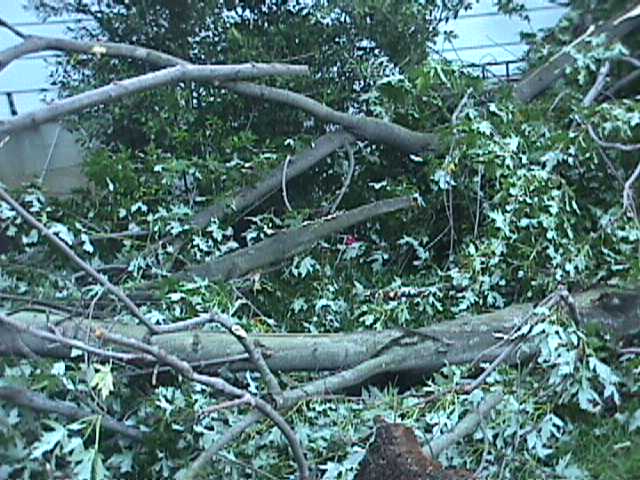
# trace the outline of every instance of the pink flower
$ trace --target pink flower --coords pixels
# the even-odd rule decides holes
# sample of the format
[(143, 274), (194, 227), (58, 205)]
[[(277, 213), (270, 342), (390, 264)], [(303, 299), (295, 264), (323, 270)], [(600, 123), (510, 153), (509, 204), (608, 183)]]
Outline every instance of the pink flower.
[(360, 242), (355, 235), (347, 235), (344, 242), (346, 246), (351, 246), (355, 244)]

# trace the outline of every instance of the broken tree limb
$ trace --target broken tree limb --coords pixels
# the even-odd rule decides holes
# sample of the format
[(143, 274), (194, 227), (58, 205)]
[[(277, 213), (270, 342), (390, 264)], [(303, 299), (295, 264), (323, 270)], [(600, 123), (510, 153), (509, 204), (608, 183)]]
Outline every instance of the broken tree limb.
[(95, 106), (109, 104), (131, 95), (182, 81), (198, 81), (212, 83), (217, 86), (222, 82), (242, 79), (261, 78), (268, 76), (280, 76), (303, 75), (308, 74), (308, 68), (303, 66), (280, 64), (269, 64), (249, 63), (234, 65), (180, 65), (171, 67), (123, 80), (54, 102), (41, 109), (18, 115), (10, 119), (0, 122), (0, 136), (4, 136), (23, 129), (37, 126)]
[(411, 207), (416, 205), (415, 199), (411, 197), (401, 197), (379, 201), (293, 229), (286, 230), (250, 246), (225, 255), (212, 261), (191, 267), (173, 276), (178, 279), (187, 279), (195, 276), (212, 280), (226, 280), (240, 277), (254, 270), (280, 263), (284, 260), (310, 248), (320, 240), (332, 234), (380, 215)]
[[(373, 118), (354, 116), (334, 110), (316, 101), (302, 95), (282, 89), (275, 89), (268, 93), (259, 86), (248, 83), (238, 86), (236, 82), (228, 81), (221, 86), (251, 98), (264, 98), (271, 101), (281, 102), (302, 109), (324, 121), (335, 123), (372, 142), (390, 145), (408, 153), (417, 153), (427, 150), (438, 152), (444, 150), (440, 135), (416, 132), (396, 124)], [(107, 42), (87, 42), (51, 37), (23, 35), (23, 42), (0, 52), (0, 71), (12, 61), (31, 53), (50, 50), (138, 59), (163, 68), (171, 66), (195, 66), (187, 61), (155, 50), (133, 45)], [(13, 29), (7, 22), (0, 21), (0, 26)], [(0, 133), (10, 133), (2, 130), (4, 126), (0, 122)]]
[[(480, 355), (482, 361), (489, 361), (498, 356), (507, 345), (492, 349), (501, 341), (496, 335), (510, 332), (517, 321), (533, 308), (534, 304), (519, 304), (491, 313), (464, 317), (418, 329), (419, 335), (409, 338), (403, 329), (335, 334), (269, 334), (249, 335), (253, 341), (260, 344), (268, 366), (274, 372), (290, 372), (297, 371), (316, 372), (341, 370), (335, 375), (321, 379), (284, 395), (286, 405), (290, 401), (312, 395), (334, 392), (363, 382), (380, 373), (406, 373), (431, 374), (447, 364), (470, 364)], [(640, 287), (629, 290), (606, 288), (592, 290), (574, 295), (583, 325), (601, 329), (614, 338), (629, 337), (640, 334)], [(220, 332), (199, 331), (152, 335), (150, 342), (188, 362), (198, 362), (228, 358), (245, 352), (232, 335)], [(56, 332), (69, 338), (87, 339), (87, 333), (99, 329), (108, 329), (121, 335), (141, 340), (148, 337), (147, 329), (138, 325), (116, 324), (111, 321), (88, 320), (24, 311), (10, 317), (34, 328), (46, 329), (50, 324), (56, 324)], [(0, 356), (25, 355), (18, 346), (20, 341), (35, 354), (45, 357), (71, 358), (71, 347), (21, 332), (9, 327), (0, 326)], [(228, 363), (226, 367), (233, 371), (242, 371), (255, 368), (250, 360)], [(524, 360), (534, 353), (530, 342), (525, 342), (517, 357)], [(425, 323), (431, 323), (435, 319), (425, 318)], [(509, 358), (511, 362), (516, 359), (514, 355)]]
[[(13, 61), (29, 54), (47, 51), (59, 51), (75, 53), (82, 53), (92, 55), (102, 55), (138, 59), (162, 67), (190, 64), (187, 61), (159, 51), (131, 45), (109, 42), (88, 42), (62, 38), (34, 35), (23, 35), (23, 41), (0, 52), (0, 72)], [(0, 26), (12, 28), (7, 22), (0, 21)]]
[[(243, 189), (230, 200), (224, 199), (201, 211), (193, 218), (192, 223), (196, 228), (204, 228), (212, 218), (221, 218), (234, 212), (241, 212), (256, 204), (281, 186), (284, 165), (280, 165), (264, 176), (255, 186)], [(286, 173), (286, 181), (293, 179), (311, 168), (337, 150), (355, 140), (351, 134), (344, 132), (331, 132), (320, 137), (313, 146), (293, 156), (289, 162)]]
[(407, 153), (419, 153), (424, 151), (441, 152), (443, 147), (440, 136), (432, 133), (422, 133), (413, 131), (396, 124), (375, 118), (363, 116), (356, 116), (337, 111), (317, 101), (298, 93), (278, 88), (244, 82), (225, 83), (223, 86), (233, 92), (246, 97), (270, 101), (287, 105), (305, 112), (322, 121), (339, 125), (351, 132), (355, 135), (375, 143), (389, 145)]
[(604, 34), (609, 44), (640, 28), (640, 2), (634, 2), (633, 6), (624, 13), (598, 27), (592, 26), (588, 28), (586, 32), (574, 40), (571, 44), (564, 48), (541, 66), (527, 74), (524, 78), (517, 83), (514, 89), (514, 96), (523, 102), (528, 103), (543, 92), (564, 75), (566, 67), (572, 65), (575, 61), (571, 51), (585, 44), (589, 40)]

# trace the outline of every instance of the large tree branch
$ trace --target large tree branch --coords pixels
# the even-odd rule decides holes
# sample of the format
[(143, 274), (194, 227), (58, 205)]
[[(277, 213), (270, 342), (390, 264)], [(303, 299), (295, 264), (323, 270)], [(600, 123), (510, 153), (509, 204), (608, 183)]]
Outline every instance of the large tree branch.
[(586, 32), (556, 54), (543, 65), (527, 74), (524, 78), (517, 83), (514, 89), (514, 96), (523, 102), (529, 102), (543, 92), (564, 75), (566, 68), (574, 63), (575, 59), (572, 54), (572, 50), (586, 44), (586, 42), (601, 35), (605, 35), (608, 43), (614, 42), (640, 27), (640, 3), (636, 2), (631, 8), (624, 13), (598, 27), (592, 26), (588, 28)]
[(183, 81), (196, 81), (211, 82), (215, 85), (228, 81), (277, 75), (304, 75), (308, 73), (308, 67), (282, 64), (268, 64), (251, 63), (238, 65), (180, 65), (115, 82), (111, 84), (55, 102), (41, 109), (16, 116), (0, 123), (0, 137), (22, 129), (33, 127), (94, 106), (109, 104), (128, 96), (160, 87), (166, 85)]
[[(244, 84), (236, 87), (236, 83), (227, 81), (224, 86), (240, 94), (253, 98), (257, 97), (272, 101), (281, 102), (302, 109), (324, 121), (335, 123), (372, 142), (388, 144), (409, 153), (414, 153), (426, 150), (442, 151), (442, 144), (439, 135), (415, 132), (393, 123), (366, 117), (357, 117), (336, 111), (302, 95), (280, 89), (268, 90), (261, 89), (259, 85)], [(151, 49), (126, 44), (103, 42), (88, 42), (41, 36), (24, 36), (23, 42), (0, 52), (0, 70), (14, 60), (27, 54), (52, 49), (61, 51), (112, 56), (139, 59), (161, 67), (176, 65), (188, 66), (192, 64), (182, 59)], [(6, 22), (0, 22), (0, 25), (9, 26)], [(234, 77), (226, 80), (236, 80)]]
[[(23, 41), (0, 52), (0, 72), (13, 61), (29, 54), (53, 50), (58, 51), (95, 55), (99, 54), (108, 56), (129, 58), (141, 60), (162, 67), (190, 64), (189, 62), (174, 56), (156, 50), (119, 43), (105, 42), (90, 42), (61, 38), (32, 35), (25, 35)], [(11, 26), (0, 20), (0, 24), (6, 28)]]
[(334, 110), (317, 101), (300, 94), (288, 90), (243, 82), (226, 83), (224, 86), (234, 92), (243, 96), (281, 103), (302, 110), (323, 121), (337, 124), (359, 136), (372, 142), (386, 144), (408, 153), (417, 153), (427, 150), (438, 152), (442, 151), (442, 143), (439, 136), (435, 134), (415, 132), (399, 125), (374, 118), (362, 116), (355, 116)]
[[(414, 335), (401, 329), (334, 334), (250, 334), (251, 339), (269, 353), (265, 360), (271, 371), (290, 372), (297, 371), (318, 372), (350, 369), (368, 362), (370, 367), (364, 366), (354, 373), (340, 372), (344, 377), (320, 380), (313, 388), (305, 387), (304, 391), (316, 394), (335, 391), (363, 381), (378, 373), (420, 372), (428, 374), (436, 371), (446, 364), (461, 364), (473, 362), (482, 354), (481, 360), (489, 361), (497, 357), (508, 344), (500, 343), (495, 335), (510, 333), (516, 321), (528, 313), (535, 306), (531, 304), (519, 304), (491, 313), (469, 316), (419, 329)], [(640, 334), (640, 288), (621, 290), (606, 288), (579, 293), (574, 298), (583, 324), (597, 327), (617, 338)], [(151, 343), (189, 362), (200, 362), (227, 358), (245, 353), (243, 349), (230, 334), (205, 331), (160, 334), (152, 337)], [(54, 321), (61, 336), (85, 340), (86, 330), (109, 328), (122, 335), (141, 340), (147, 335), (147, 330), (140, 325), (117, 324), (107, 321), (76, 319), (25, 311), (17, 313), (9, 318), (36, 328), (45, 328)], [(59, 358), (71, 358), (71, 347), (47, 340), (0, 325), (0, 356), (24, 355), (18, 347), (19, 340), (36, 355)], [(239, 361), (227, 365), (231, 371), (240, 371), (255, 368), (251, 361)], [(428, 324), (433, 319), (425, 318), (423, 323)], [(526, 351), (529, 346), (525, 343), (523, 347)]]
[(174, 278), (185, 279), (196, 276), (213, 280), (224, 280), (240, 277), (254, 270), (276, 264), (301, 252), (310, 248), (320, 240), (336, 232), (380, 215), (411, 207), (417, 203), (412, 197), (400, 197), (392, 199), (379, 201), (294, 229), (284, 231), (250, 246), (225, 255), (221, 257), (205, 263), (191, 267), (175, 275)]
[[(241, 212), (253, 206), (274, 191), (281, 187), (283, 171), (283, 164), (266, 174), (255, 186), (243, 189), (230, 200), (224, 199), (201, 211), (192, 219), (192, 224), (199, 228), (204, 228), (212, 218), (221, 218), (234, 212)], [(289, 162), (286, 172), (286, 181), (293, 179), (313, 167), (326, 157), (340, 148), (354, 141), (353, 136), (345, 132), (331, 132), (320, 137), (313, 146), (292, 157)]]

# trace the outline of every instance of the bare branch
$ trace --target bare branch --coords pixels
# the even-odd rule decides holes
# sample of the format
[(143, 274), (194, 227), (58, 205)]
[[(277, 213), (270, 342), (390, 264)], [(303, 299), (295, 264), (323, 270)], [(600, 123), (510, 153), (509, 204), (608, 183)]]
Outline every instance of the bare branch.
[(216, 313), (213, 313), (209, 316), (215, 321), (221, 325), (238, 340), (264, 379), (270, 392), (276, 401), (276, 406), (282, 401), (282, 392), (276, 378), (269, 368), (264, 358), (260, 349), (258, 349), (253, 341), (242, 327), (231, 320), (228, 316)]
[(40, 222), (36, 219), (15, 200), (0, 186), (0, 198), (12, 207), (26, 222), (37, 230), (44, 236), (69, 259), (122, 302), (134, 316), (144, 324), (150, 332), (157, 333), (161, 330), (149, 321), (132, 301), (125, 295), (123, 291), (111, 283), (105, 276), (101, 274), (79, 257), (61, 240), (53, 234)]
[[(44, 395), (25, 388), (8, 386), (0, 386), (0, 399), (40, 412), (57, 414), (74, 420), (78, 420), (99, 415), (94, 412), (80, 408), (69, 402), (53, 400)], [(145, 434), (140, 430), (129, 426), (107, 415), (101, 414), (101, 425), (106, 429), (125, 436), (136, 441), (142, 441)]]
[(340, 125), (354, 134), (375, 143), (380, 143), (392, 146), (408, 153), (418, 153), (427, 150), (438, 152), (443, 148), (438, 135), (413, 131), (399, 125), (374, 118), (362, 116), (355, 116), (337, 111), (319, 102), (301, 94), (278, 88), (244, 82), (235, 82), (233, 83), (224, 83), (224, 87), (243, 96), (281, 103), (306, 112), (322, 121)]
[(605, 61), (599, 70), (595, 81), (589, 91), (584, 98), (582, 102), (582, 107), (587, 107), (593, 104), (593, 103), (603, 90), (606, 83), (608, 74), (609, 74), (611, 65), (609, 61)]
[(633, 192), (633, 185), (637, 180), (640, 176), (640, 161), (636, 166), (632, 174), (626, 182), (625, 182), (623, 190), (623, 207), (633, 218), (638, 219), (638, 213), (636, 209), (635, 202), (635, 196)]
[(428, 448), (424, 449), (424, 453), (431, 458), (436, 459), (440, 456), (440, 454), (452, 445), (465, 437), (474, 433), (484, 417), (502, 401), (503, 397), (503, 393), (493, 393), (488, 395), (479, 407), (474, 411), (465, 416), (456, 426), (453, 430), (433, 440), (429, 443)]
[(291, 206), (288, 198), (286, 185), (287, 173), (288, 166), (291, 158), (290, 156), (287, 156), (285, 160), (282, 168), (281, 189), (283, 200), (289, 212), (293, 210)]
[[(32, 35), (17, 35), (24, 39), (22, 43), (8, 48), (0, 52), (0, 71), (10, 64), (11, 62), (28, 54), (51, 50), (94, 55), (103, 55), (136, 59), (163, 67), (190, 64), (187, 61), (158, 51), (137, 46), (108, 42), (88, 42), (69, 39)], [(4, 21), (5, 28), (11, 28)]]
[[(22, 32), (18, 29), (13, 26), (8, 22), (1, 18), (0, 19), (0, 27), (5, 28), (15, 35), (22, 39), (24, 39), (28, 36)], [(0, 62), (0, 65), (2, 65), (2, 62)], [(0, 70), (2, 69), (0, 66)]]
[(614, 142), (607, 142), (601, 139), (597, 134), (591, 124), (586, 124), (589, 133), (593, 140), (599, 145), (604, 148), (611, 148), (626, 152), (630, 152), (640, 150), (640, 144), (625, 144)]
[(329, 213), (332, 214), (336, 211), (351, 183), (351, 182), (355, 168), (355, 162), (353, 150), (352, 146), (347, 144), (346, 148), (349, 161), (348, 170), (346, 175), (342, 186), (333, 204), (329, 210)]
[(0, 135), (6, 135), (19, 130), (36, 126), (91, 107), (113, 103), (118, 100), (136, 93), (143, 92), (169, 84), (184, 81), (201, 81), (211, 83), (216, 86), (223, 82), (252, 78), (261, 78), (266, 76), (305, 75), (309, 72), (307, 67), (281, 64), (265, 64), (251, 63), (238, 65), (180, 65), (115, 82), (107, 86), (100, 87), (68, 98), (57, 101), (41, 109), (16, 116), (0, 123)]
[(282, 416), (267, 402), (251, 395), (247, 392), (232, 385), (221, 378), (197, 373), (188, 363), (156, 346), (150, 345), (137, 340), (114, 334), (99, 329), (95, 333), (96, 339), (103, 340), (151, 355), (161, 362), (168, 365), (188, 379), (215, 389), (229, 396), (240, 398), (247, 398), (249, 403), (274, 423), (283, 434), (287, 440), (291, 449), (298, 468), (299, 478), (305, 480), (309, 478), (309, 469), (301, 445), (295, 433)]

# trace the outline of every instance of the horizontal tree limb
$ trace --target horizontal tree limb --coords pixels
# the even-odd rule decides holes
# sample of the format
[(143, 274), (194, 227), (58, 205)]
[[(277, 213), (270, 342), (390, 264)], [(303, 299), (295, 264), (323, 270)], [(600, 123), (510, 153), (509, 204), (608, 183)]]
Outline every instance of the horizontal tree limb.
[[(234, 212), (240, 212), (254, 205), (281, 187), (283, 165), (280, 165), (264, 176), (255, 186), (245, 188), (240, 191), (231, 199), (224, 199), (201, 211), (192, 219), (192, 224), (198, 228), (204, 228), (212, 218), (221, 218)], [(332, 153), (355, 140), (351, 134), (344, 132), (331, 132), (320, 137), (313, 146), (295, 155), (290, 159), (286, 173), (286, 181), (293, 179), (311, 168)]]
[(25, 35), (23, 41), (0, 52), (0, 72), (13, 61), (29, 54), (47, 51), (59, 51), (97, 55), (131, 58), (147, 62), (163, 67), (188, 64), (189, 62), (174, 56), (155, 50), (125, 44), (109, 42), (91, 42), (62, 38), (34, 35)]
[(195, 81), (212, 82), (216, 84), (227, 81), (272, 76), (304, 75), (308, 74), (308, 67), (283, 64), (271, 64), (249, 63), (236, 65), (180, 65), (123, 80), (54, 102), (41, 109), (16, 116), (8, 120), (0, 122), (0, 135), (6, 135), (27, 128), (36, 126), (91, 107), (113, 103), (127, 96), (181, 81)]
[(514, 86), (514, 96), (526, 104), (543, 92), (564, 75), (566, 68), (576, 62), (570, 50), (585, 44), (589, 40), (604, 34), (609, 44), (640, 28), (640, 2), (635, 2), (633, 6), (624, 13), (598, 27), (590, 26), (584, 34), (574, 40), (571, 44), (564, 48), (541, 66), (529, 73)]
[(281, 103), (304, 111), (324, 122), (335, 123), (350, 131), (355, 135), (373, 142), (389, 145), (408, 153), (419, 153), (424, 151), (441, 152), (443, 148), (440, 136), (436, 134), (416, 132), (391, 122), (387, 122), (376, 118), (352, 115), (337, 111), (317, 101), (298, 93), (283, 89), (244, 82), (225, 83), (223, 86), (234, 92), (243, 96)]
[[(357, 117), (333, 110), (316, 101), (287, 90), (277, 89), (269, 93), (260, 89), (258, 85), (245, 84), (236, 88), (234, 82), (227, 82), (224, 86), (242, 95), (246, 95), (252, 98), (261, 97), (271, 101), (278, 101), (302, 109), (324, 121), (335, 123), (374, 143), (383, 143), (393, 146), (409, 153), (415, 153), (427, 150), (438, 152), (443, 148), (441, 140), (438, 135), (412, 131), (396, 124), (373, 118)], [(23, 42), (0, 52), (0, 71), (12, 61), (27, 54), (48, 50), (104, 55), (142, 60), (161, 67), (176, 65), (188, 66), (193, 64), (185, 60), (152, 49), (126, 44), (106, 42), (86, 42), (53, 37), (35, 36), (25, 36)], [(0, 134), (4, 133), (0, 122)]]
[(42, 394), (25, 388), (12, 386), (0, 386), (0, 399), (10, 402), (16, 405), (22, 406), (38, 412), (58, 414), (69, 419), (78, 420), (99, 415), (101, 415), (101, 426), (106, 429), (125, 436), (137, 441), (141, 441), (144, 435), (144, 432), (136, 428), (127, 425), (107, 415), (101, 414), (80, 408), (73, 404), (65, 401), (53, 400)]
[[(334, 334), (249, 334), (250, 338), (261, 348), (269, 368), (275, 372), (315, 372), (340, 370), (339, 374), (318, 381), (316, 385), (307, 385), (303, 390), (317, 394), (336, 391), (365, 381), (374, 374), (412, 372), (431, 374), (446, 364), (463, 364), (475, 361), (480, 354), (483, 361), (490, 361), (500, 354), (504, 346), (493, 348), (500, 343), (496, 335), (509, 333), (517, 321), (533, 308), (535, 304), (518, 304), (495, 312), (463, 317), (421, 328), (414, 337), (401, 329)], [(575, 298), (580, 317), (585, 326), (593, 326), (601, 329), (616, 339), (640, 334), (640, 288), (625, 290), (603, 288), (577, 294)], [(232, 335), (221, 332), (198, 331), (152, 335), (150, 342), (186, 361), (199, 362), (227, 358), (245, 352)], [(108, 329), (121, 335), (140, 340), (148, 337), (148, 330), (140, 325), (115, 324), (111, 321), (77, 319), (39, 312), (22, 311), (10, 317), (34, 328), (46, 328), (51, 323), (56, 323), (57, 332), (70, 338), (86, 339), (87, 330)], [(72, 348), (6, 327), (0, 327), (0, 355), (5, 356), (25, 354), (19, 347), (20, 341), (35, 354), (45, 357), (70, 358)], [(255, 368), (251, 362), (240, 361), (227, 365), (231, 371), (242, 371)], [(288, 396), (298, 398), (305, 393), (301, 391)], [(425, 324), (434, 320), (425, 318)]]
[(310, 248), (320, 240), (332, 234), (380, 215), (411, 207), (417, 204), (412, 197), (400, 197), (375, 202), (301, 227), (284, 231), (248, 247), (227, 254), (221, 257), (202, 264), (193, 266), (173, 276), (178, 279), (187, 279), (195, 276), (212, 280), (226, 280), (240, 277), (254, 270), (277, 264), (301, 252)]

